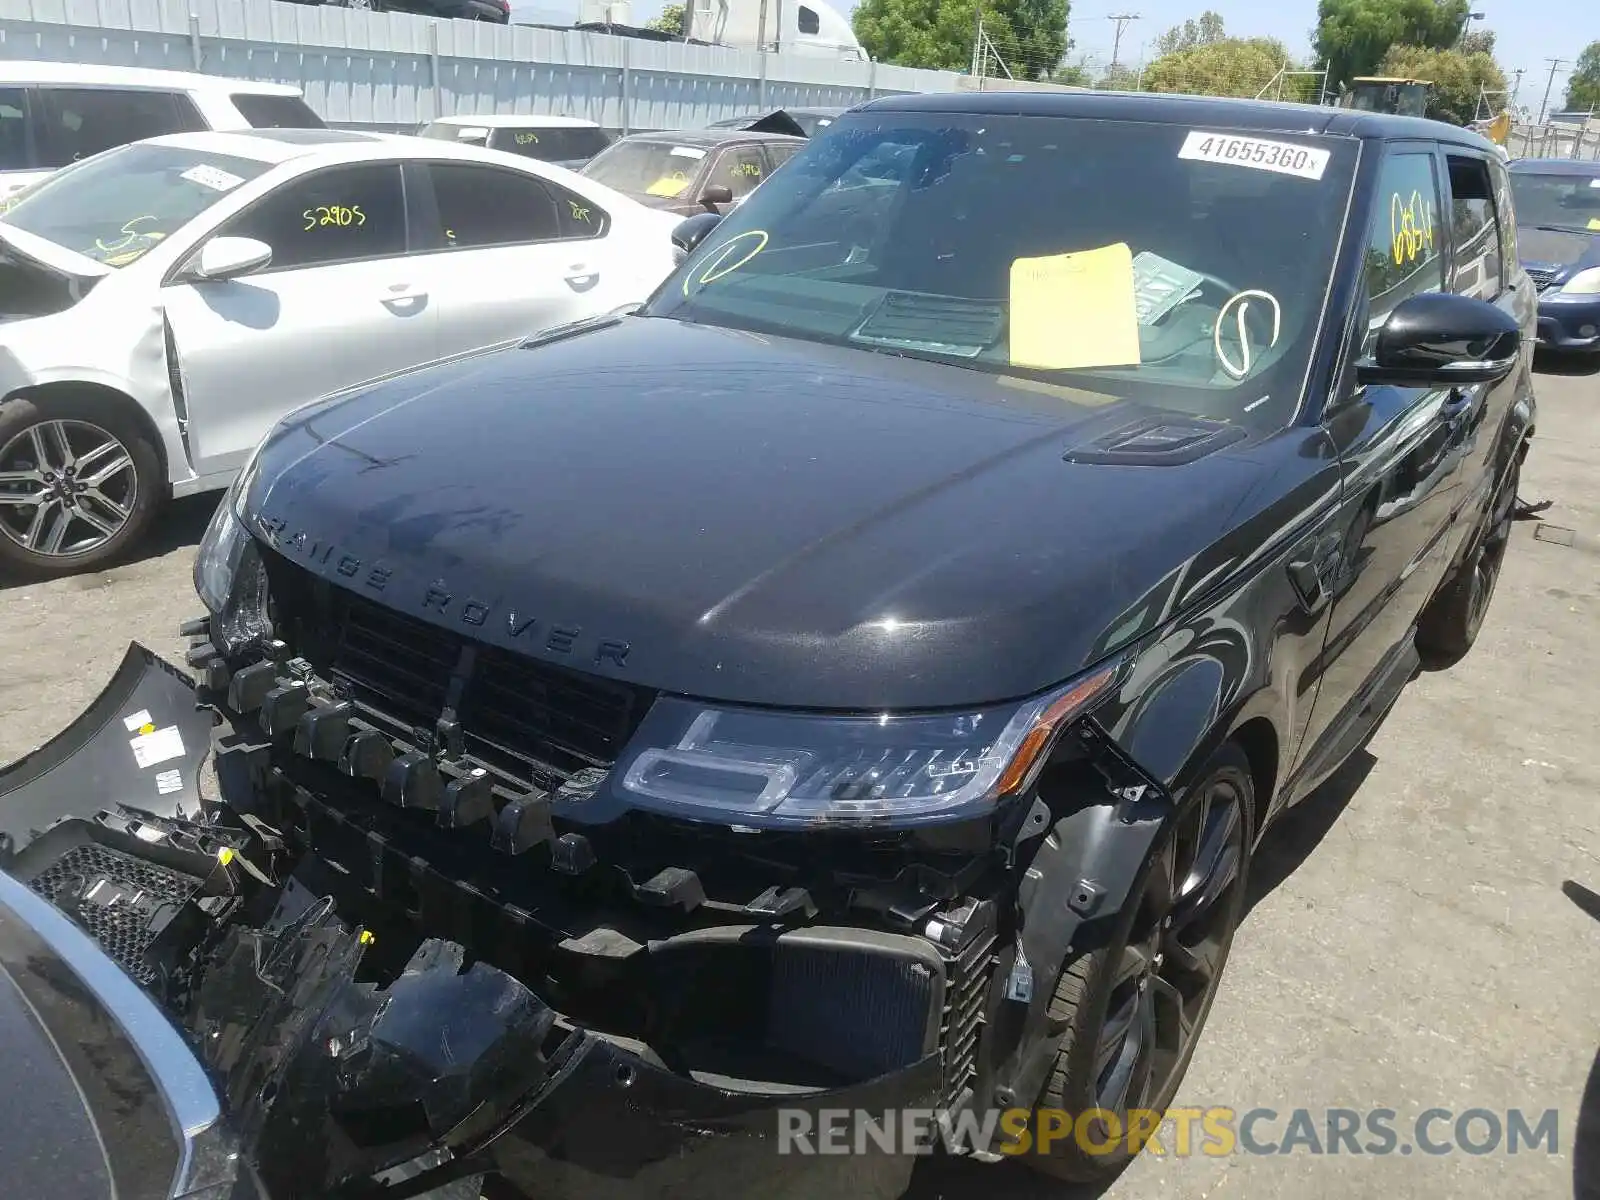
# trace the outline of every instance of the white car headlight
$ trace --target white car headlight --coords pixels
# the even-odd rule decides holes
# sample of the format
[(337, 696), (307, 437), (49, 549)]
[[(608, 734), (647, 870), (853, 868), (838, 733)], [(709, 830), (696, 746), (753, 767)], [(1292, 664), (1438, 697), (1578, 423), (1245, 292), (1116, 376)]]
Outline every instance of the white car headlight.
[(1556, 290), (1556, 294), (1572, 296), (1585, 296), (1600, 295), (1600, 267), (1593, 267), (1580, 271), (1564, 283)]
[(1001, 796), (1023, 792), (1037, 776), (1056, 733), (1108, 694), (1119, 668), (1111, 664), (1039, 698), (983, 710), (929, 714), (847, 716), (710, 706), (669, 696), (656, 701), (611, 776), (618, 797), (634, 806), (720, 823), (772, 827), (907, 825), (956, 820), (989, 812)]

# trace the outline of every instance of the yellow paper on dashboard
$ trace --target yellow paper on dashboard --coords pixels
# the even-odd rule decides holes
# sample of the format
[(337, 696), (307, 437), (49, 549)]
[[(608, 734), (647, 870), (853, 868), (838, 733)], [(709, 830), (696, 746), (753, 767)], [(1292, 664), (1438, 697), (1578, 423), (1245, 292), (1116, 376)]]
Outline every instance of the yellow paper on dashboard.
[(1600, 218), (1594, 218), (1589, 220), (1587, 227), (1590, 231), (1595, 231), (1600, 232)]
[(1093, 250), (1013, 260), (1010, 272), (1010, 361), (1013, 365), (1055, 370), (1140, 364), (1140, 353), (1132, 255), (1126, 242)]
[(682, 193), (688, 185), (689, 181), (685, 176), (669, 176), (658, 179), (645, 190), (647, 194), (655, 197), (672, 198)]

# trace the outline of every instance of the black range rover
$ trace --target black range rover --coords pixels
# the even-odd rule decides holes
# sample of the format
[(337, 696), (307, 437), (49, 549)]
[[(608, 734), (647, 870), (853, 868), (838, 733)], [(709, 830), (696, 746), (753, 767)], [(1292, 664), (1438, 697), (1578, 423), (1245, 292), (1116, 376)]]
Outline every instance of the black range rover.
[[(887, 98), (844, 115), (729, 217), (692, 217), (679, 232), (687, 259), (645, 307), (331, 397), (287, 418), (264, 442), (211, 523), (194, 574), (207, 614), (189, 626), (198, 694), (136, 651), (95, 711), (0, 779), (10, 875), (75, 919), (183, 1031), (218, 1089), (222, 1118), (271, 1197), (366, 1195), (383, 1171), (407, 1174), (400, 1196), (452, 1185), (493, 1195), (898, 1195), (914, 1160), (898, 1154), (776, 1156), (794, 1113), (1163, 1108), (1181, 1079), (1227, 956), (1257, 839), (1363, 741), (1420, 665), (1454, 662), (1477, 637), (1507, 544), (1520, 464), (1532, 433), (1533, 289), (1519, 266), (1506, 173), (1490, 142), (1433, 122), (1330, 109), (1138, 96), (1002, 94)], [(1067, 1138), (1025, 1160), (1065, 1178), (1101, 1178), (1127, 1159)], [(212, 715), (220, 800), (198, 794), (199, 729)], [(67, 817), (98, 791), (106, 812)]]

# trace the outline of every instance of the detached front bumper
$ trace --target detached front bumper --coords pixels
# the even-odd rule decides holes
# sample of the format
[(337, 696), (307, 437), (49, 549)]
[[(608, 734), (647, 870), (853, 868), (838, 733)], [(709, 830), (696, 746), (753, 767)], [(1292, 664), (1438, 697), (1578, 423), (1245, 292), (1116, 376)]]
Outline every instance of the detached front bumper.
[[(869, 1145), (850, 1155), (785, 1154), (784, 1129), (823, 1127), (825, 1110), (902, 1111), (948, 1107), (950, 1036), (974, 1039), (993, 931), (955, 958), (926, 939), (850, 928), (707, 924), (632, 947), (597, 917), (580, 930), (556, 912), (510, 909), (419, 856), (405, 841), (321, 801), (273, 767), (273, 789), (256, 782), (263, 756), (214, 722), (184, 675), (136, 646), (89, 712), (37, 753), (0, 772), (0, 901), (0, 933), (76, 946), (63, 975), (139, 999), (99, 1004), (129, 1031), (146, 1066), (169, 1115), (210, 1100), (206, 1121), (175, 1117), (174, 1187), (205, 1183), (204, 1200), (288, 1200), (475, 1196), (481, 1179), (496, 1178), (495, 1196), (615, 1198), (716, 1194), (723, 1200), (813, 1200), (831, 1193), (867, 1200), (901, 1195), (916, 1159)], [(620, 954), (638, 965), (634, 980), (662, 982), (645, 1006), (682, 1007), (681, 1040), (667, 1049), (580, 1022), (541, 996), (556, 980), (489, 964), (509, 929), (536, 939), (558, 933), (569, 977), (614, 968)], [(694, 1003), (736, 984), (763, 996), (769, 1058), (752, 1068), (694, 1017)], [(804, 1084), (770, 1071), (771, 1063), (834, 1041), (836, 1086)], [(219, 779), (259, 792), (257, 810), (201, 799), (197, 780), (212, 739), (220, 744)], [(424, 928), (410, 957), (386, 963), (367, 917), (386, 910)], [(342, 830), (332, 859), (308, 848), (310, 828)], [(288, 821), (268, 828), (268, 791), (287, 807)]]

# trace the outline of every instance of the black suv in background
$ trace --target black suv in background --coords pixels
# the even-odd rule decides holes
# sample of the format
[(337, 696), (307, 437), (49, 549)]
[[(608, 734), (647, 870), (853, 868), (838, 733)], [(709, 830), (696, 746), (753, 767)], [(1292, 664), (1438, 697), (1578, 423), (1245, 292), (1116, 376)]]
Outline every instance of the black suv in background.
[[(912, 1159), (892, 1154), (774, 1156), (784, 1123), (828, 1110), (1162, 1110), (1175, 1094), (1226, 962), (1261, 832), (1326, 778), (1378, 723), (1420, 664), (1449, 665), (1474, 644), (1506, 549), (1520, 466), (1531, 436), (1534, 291), (1519, 263), (1507, 173), (1489, 141), (1422, 119), (1212, 99), (1006, 93), (886, 98), (844, 115), (724, 220), (706, 212), (679, 229), (687, 260), (644, 307), (337, 395), (290, 416), (265, 440), (212, 521), (194, 571), (206, 614), (188, 627), (201, 702), (212, 712), (221, 802), (192, 801), (199, 751), (175, 676), (136, 655), (94, 712), (0, 780), (18, 848), (4, 868), (82, 923), (171, 1015), (228, 1093), (220, 1108), (274, 1198), (352, 1188), (397, 1162), (424, 1163), (427, 1184), (498, 1176), (495, 1195), (680, 1194), (889, 1197), (905, 1188)], [(1067, 1179), (1105, 1179), (1132, 1151), (1064, 1137), (1025, 1161)], [(26, 834), (99, 791), (113, 812)], [(105, 897), (140, 896), (110, 922)]]

